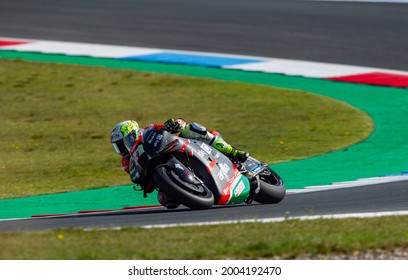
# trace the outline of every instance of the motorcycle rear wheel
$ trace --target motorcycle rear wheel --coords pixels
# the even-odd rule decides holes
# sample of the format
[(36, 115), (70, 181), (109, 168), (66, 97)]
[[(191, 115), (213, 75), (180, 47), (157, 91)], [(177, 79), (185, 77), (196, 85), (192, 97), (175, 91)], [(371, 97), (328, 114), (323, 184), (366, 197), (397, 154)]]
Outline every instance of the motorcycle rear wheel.
[(274, 204), (278, 203), (284, 199), (286, 193), (286, 189), (283, 181), (279, 175), (269, 167), (259, 174), (260, 182), (260, 190), (254, 200), (257, 202), (264, 204)]
[(211, 208), (214, 204), (214, 197), (212, 192), (203, 184), (197, 185), (186, 182), (179, 177), (171, 168), (165, 166), (161, 166), (154, 171), (153, 178), (154, 181), (159, 188), (175, 200), (184, 205), (192, 209), (198, 210), (202, 210)]

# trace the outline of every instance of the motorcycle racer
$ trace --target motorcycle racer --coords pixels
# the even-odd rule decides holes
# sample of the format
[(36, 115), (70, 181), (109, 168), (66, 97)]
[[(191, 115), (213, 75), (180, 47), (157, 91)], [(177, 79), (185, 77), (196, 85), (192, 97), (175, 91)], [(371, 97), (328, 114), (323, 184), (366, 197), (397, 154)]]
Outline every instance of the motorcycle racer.
[[(179, 135), (180, 137), (199, 140), (208, 144), (224, 154), (233, 161), (242, 162), (246, 161), (249, 155), (248, 152), (242, 151), (235, 148), (231, 145), (227, 143), (217, 131), (209, 131), (203, 126), (195, 122), (187, 124), (185, 120), (181, 118), (177, 118), (175, 119), (169, 119), (162, 124), (150, 124), (144, 128), (140, 128), (137, 122), (133, 120), (129, 120), (123, 121), (115, 125), (111, 132), (110, 138), (112, 146), (119, 155), (121, 155), (121, 164), (124, 171), (129, 174), (133, 183), (140, 184), (140, 179), (141, 167), (134, 162), (129, 152), (132, 149), (133, 145), (145, 129), (152, 128), (159, 130), (163, 129), (173, 134)], [(173, 200), (173, 199), (163, 192), (159, 191), (158, 194), (158, 199), (159, 203), (169, 209), (173, 209), (178, 207), (179, 203)], [(152, 192), (155, 188), (152, 186), (148, 186), (148, 190), (144, 190), (148, 193)]]

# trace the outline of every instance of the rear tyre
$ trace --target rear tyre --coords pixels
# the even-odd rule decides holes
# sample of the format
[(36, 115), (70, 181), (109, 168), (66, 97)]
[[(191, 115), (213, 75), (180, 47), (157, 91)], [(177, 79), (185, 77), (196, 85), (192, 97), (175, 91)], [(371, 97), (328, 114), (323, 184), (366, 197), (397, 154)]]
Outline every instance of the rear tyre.
[(285, 196), (286, 190), (283, 181), (279, 175), (269, 167), (259, 174), (260, 182), (260, 190), (254, 200), (257, 202), (264, 204), (275, 204), (281, 202)]
[(193, 209), (198, 210), (208, 209), (212, 207), (214, 203), (214, 197), (212, 192), (203, 184), (193, 184), (186, 182), (179, 177), (172, 169), (166, 166), (161, 166), (154, 171), (153, 177), (154, 183), (158, 186), (160, 190), (164, 192), (170, 196), (175, 200), (180, 203), (188, 207)]

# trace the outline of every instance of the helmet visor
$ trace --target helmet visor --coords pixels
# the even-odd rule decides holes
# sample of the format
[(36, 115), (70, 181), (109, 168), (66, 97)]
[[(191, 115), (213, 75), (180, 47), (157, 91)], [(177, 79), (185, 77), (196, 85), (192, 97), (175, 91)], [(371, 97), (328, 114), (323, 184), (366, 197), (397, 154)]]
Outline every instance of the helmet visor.
[(121, 141), (119, 141), (112, 143), (111, 143), (113, 147), (117, 153), (123, 156), (127, 155), (129, 153), (125, 146), (123, 141), (119, 140)]
[(130, 151), (134, 145), (137, 139), (137, 135), (136, 131), (132, 131), (132, 132), (127, 135), (127, 136), (123, 138), (124, 145), (125, 145), (128, 151)]

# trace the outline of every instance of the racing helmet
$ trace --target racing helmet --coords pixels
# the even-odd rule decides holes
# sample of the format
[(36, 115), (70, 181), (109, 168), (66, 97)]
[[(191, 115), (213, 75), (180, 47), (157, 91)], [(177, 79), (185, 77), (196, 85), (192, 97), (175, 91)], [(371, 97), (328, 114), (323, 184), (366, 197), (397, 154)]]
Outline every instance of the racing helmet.
[(128, 155), (130, 150), (133, 146), (134, 142), (136, 141), (139, 136), (139, 126), (137, 122), (132, 120), (128, 120), (119, 123), (115, 125), (111, 132), (111, 143), (113, 147), (117, 153), (123, 156)]

